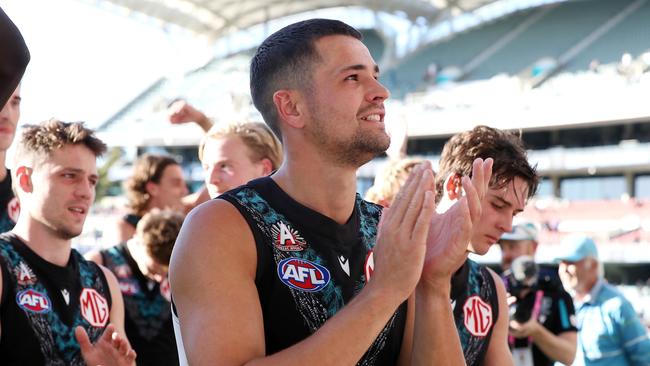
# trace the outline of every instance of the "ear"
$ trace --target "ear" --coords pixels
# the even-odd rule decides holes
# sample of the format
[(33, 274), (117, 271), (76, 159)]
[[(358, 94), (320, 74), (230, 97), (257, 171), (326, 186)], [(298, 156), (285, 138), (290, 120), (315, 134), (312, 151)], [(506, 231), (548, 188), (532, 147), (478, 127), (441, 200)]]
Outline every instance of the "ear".
[(302, 118), (303, 114), (301, 108), (300, 109), (299, 97), (296, 91), (290, 90), (278, 90), (273, 95), (273, 99), (279, 119), (285, 122), (295, 128), (301, 128), (305, 126)]
[(446, 179), (443, 186), (443, 195), (451, 201), (459, 199), (462, 186), (461, 184), (461, 180), (459, 175), (454, 173), (450, 173)]
[(262, 174), (265, 176), (270, 174), (273, 170), (273, 164), (270, 159), (266, 158), (264, 158), (258, 163), (262, 164)]
[(146, 183), (145, 188), (146, 192), (152, 197), (157, 196), (158, 191), (159, 191), (159, 185), (151, 181)]
[(19, 166), (16, 170), (17, 185), (22, 191), (30, 193), (33, 191), (33, 187), (31, 177), (33, 169), (25, 166)]

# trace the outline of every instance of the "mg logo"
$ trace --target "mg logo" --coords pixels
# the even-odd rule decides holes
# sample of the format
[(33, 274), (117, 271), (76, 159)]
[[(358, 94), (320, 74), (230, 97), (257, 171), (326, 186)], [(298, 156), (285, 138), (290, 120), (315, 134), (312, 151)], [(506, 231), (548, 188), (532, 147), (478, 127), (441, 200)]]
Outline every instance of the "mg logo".
[(106, 299), (94, 289), (90, 288), (84, 288), (80, 297), (80, 310), (83, 317), (89, 324), (95, 327), (102, 327), (107, 324), (110, 310)]
[(464, 320), (464, 324), (467, 330), (474, 336), (483, 337), (487, 335), (493, 323), (493, 315), (491, 306), (485, 302), (478, 296), (475, 295), (468, 298), (463, 306)]

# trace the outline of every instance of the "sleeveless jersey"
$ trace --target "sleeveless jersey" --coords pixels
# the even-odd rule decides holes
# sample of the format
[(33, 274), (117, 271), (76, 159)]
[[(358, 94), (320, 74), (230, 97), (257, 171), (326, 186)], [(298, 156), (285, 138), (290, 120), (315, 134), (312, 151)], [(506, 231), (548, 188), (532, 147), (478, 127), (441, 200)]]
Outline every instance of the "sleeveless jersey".
[(464, 355), (467, 365), (481, 365), (488, 348), (493, 328), (498, 318), (499, 311), (497, 294), (494, 279), (486, 268), (468, 258), (463, 265), (452, 277), (451, 299), (456, 327), (458, 331)]
[(171, 365), (178, 364), (178, 358), (171, 316), (169, 283), (166, 279), (161, 283), (150, 280), (143, 275), (125, 244), (120, 245), (100, 251), (104, 265), (116, 275), (124, 301), (125, 309), (125, 330), (132, 347), (137, 352), (137, 365)]
[(2, 364), (15, 365), (84, 365), (74, 331), (77, 326), (82, 326), (88, 334), (91, 341), (95, 342), (103, 333), (109, 321), (111, 302), (110, 290), (103, 272), (96, 264), (85, 260), (76, 250), (72, 249), (67, 267), (60, 267), (46, 261), (36, 254), (13, 234), (7, 233), (0, 236), (0, 264), (2, 271), (3, 286), (0, 303), (0, 310), (2, 335), (0, 339), (0, 358)]
[[(347, 223), (340, 225), (329, 218), (298, 203), (288, 195), (268, 176), (250, 182), (219, 197), (233, 204), (247, 221), (253, 233), (257, 250), (256, 284), (263, 314), (266, 349), (268, 355), (287, 348), (311, 335), (343, 307), (364, 287), (374, 268), (372, 251), (375, 244), (378, 223), (381, 215), (381, 207), (364, 201), (357, 195), (353, 213)], [(357, 365), (396, 365), (402, 342), (406, 316), (406, 302), (398, 307), (374, 342), (359, 361)]]
[(10, 169), (7, 169), (7, 174), (5, 179), (0, 184), (0, 234), (12, 230), (17, 220), (20, 210), (20, 206), (17, 199), (14, 195), (12, 188), (12, 181)]

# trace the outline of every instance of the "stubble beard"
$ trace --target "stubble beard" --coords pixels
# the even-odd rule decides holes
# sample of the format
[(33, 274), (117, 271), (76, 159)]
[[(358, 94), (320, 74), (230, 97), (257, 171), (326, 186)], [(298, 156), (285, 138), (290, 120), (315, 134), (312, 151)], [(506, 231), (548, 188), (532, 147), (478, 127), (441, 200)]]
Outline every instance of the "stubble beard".
[(325, 115), (321, 113), (317, 113), (313, 120), (312, 127), (307, 132), (311, 141), (321, 149), (322, 155), (328, 158), (337, 165), (342, 166), (352, 166), (357, 168), (383, 153), (387, 150), (390, 144), (390, 138), (385, 131), (366, 129), (357, 128), (352, 136), (346, 141), (331, 133), (328, 133), (326, 126), (329, 121), (319, 117)]

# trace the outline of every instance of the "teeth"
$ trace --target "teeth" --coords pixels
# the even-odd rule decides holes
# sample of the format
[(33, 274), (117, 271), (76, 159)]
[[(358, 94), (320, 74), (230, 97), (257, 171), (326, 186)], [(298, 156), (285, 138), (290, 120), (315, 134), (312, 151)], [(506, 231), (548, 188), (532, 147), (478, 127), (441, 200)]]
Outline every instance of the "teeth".
[(372, 114), (364, 118), (363, 119), (371, 121), (380, 121), (381, 118), (380, 115), (376, 114)]
[(79, 208), (70, 208), (71, 211), (80, 212), (78, 213), (83, 213), (83, 210)]

